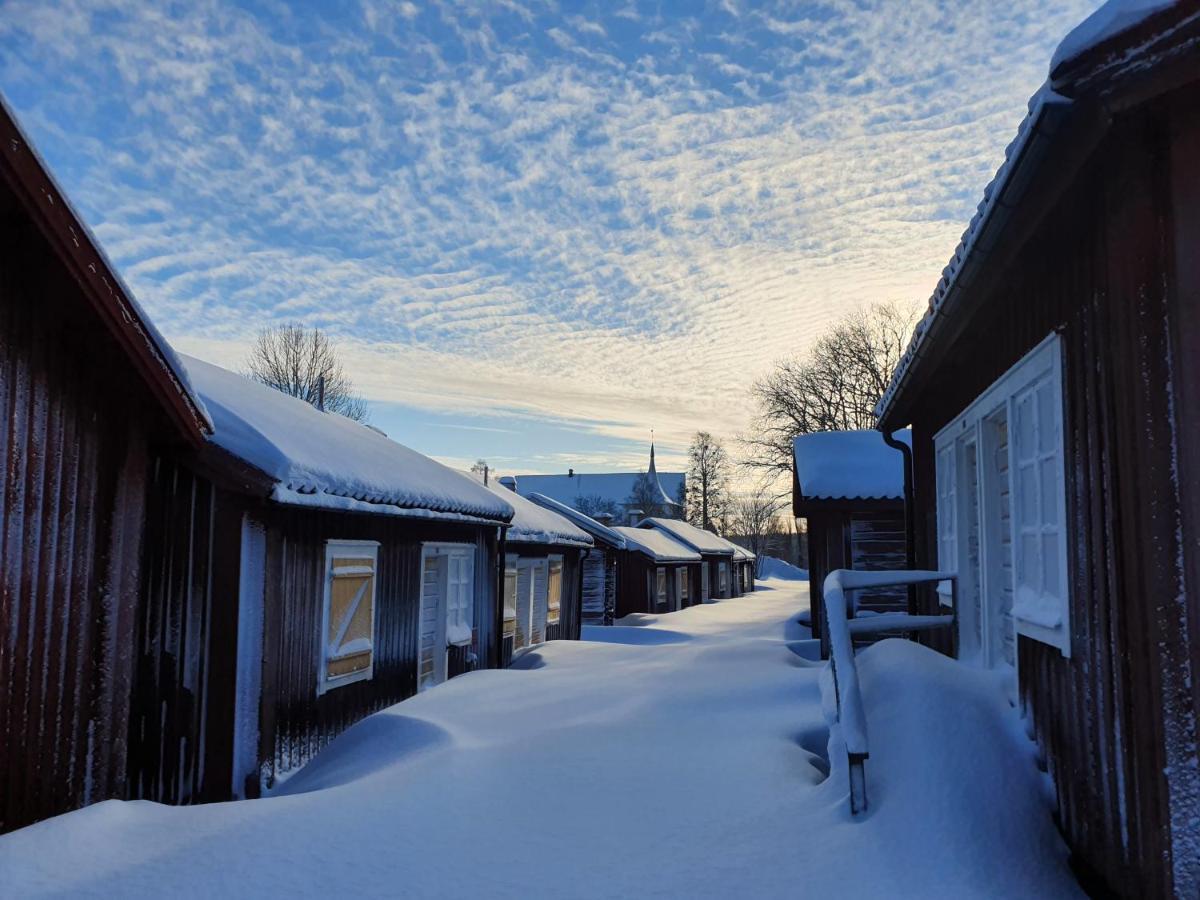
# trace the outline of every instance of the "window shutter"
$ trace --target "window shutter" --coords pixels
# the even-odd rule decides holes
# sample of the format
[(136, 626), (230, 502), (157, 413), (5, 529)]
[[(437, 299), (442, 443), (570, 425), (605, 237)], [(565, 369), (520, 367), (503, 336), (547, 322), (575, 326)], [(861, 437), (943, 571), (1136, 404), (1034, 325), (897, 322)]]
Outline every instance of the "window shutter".
[(680, 567), (679, 571), (679, 599), (681, 608), (685, 605), (689, 598), (688, 589), (688, 571), (686, 567)]
[(559, 624), (561, 617), (561, 603), (563, 587), (563, 570), (564, 562), (562, 556), (550, 556), (549, 561), (549, 576), (547, 610), (547, 624)]
[(711, 598), (710, 581), (710, 570), (707, 562), (701, 562), (701, 600), (706, 601)]
[(418, 689), (422, 690), (440, 682), (443, 676), (440, 671), (440, 657), (444, 657), (441, 634), (442, 584), (442, 559), (435, 554), (424, 556), (420, 618), (418, 673)]
[(527, 647), (531, 642), (532, 607), (533, 587), (533, 567), (527, 563), (518, 565), (517, 609), (515, 648)]
[(546, 560), (541, 560), (534, 567), (534, 597), (531, 633), (531, 643), (538, 644), (545, 642), (545, 630), (547, 618), (548, 592), (548, 566)]
[(503, 633), (504, 637), (511, 637), (516, 635), (518, 582), (517, 557), (508, 554), (505, 559), (504, 598), (504, 612)]
[(464, 646), (472, 643), (474, 626), (474, 584), (473, 571), (474, 565), (473, 552), (462, 550), (454, 550), (446, 555), (447, 585), (446, 633), (448, 645)]
[(1066, 577), (1064, 454), (1061, 393), (1055, 368), (1012, 397), (1010, 428), (1015, 596), (1012, 611), (1023, 633), (1056, 646), (1069, 656), (1069, 606)]
[(375, 603), (375, 577), (377, 558), (377, 545), (373, 543), (355, 544), (343, 542), (328, 542), (326, 550), (326, 581), (322, 659), (318, 693), (346, 684), (371, 677), (373, 666)]
[[(957, 529), (957, 499), (956, 488), (957, 480), (955, 443), (952, 437), (936, 450), (936, 511), (938, 542), (938, 568), (944, 571), (956, 571), (958, 562)], [(950, 605), (952, 599), (951, 586), (948, 582), (940, 582), (937, 588), (940, 602), (944, 605)]]
[(656, 573), (656, 606), (660, 607), (666, 604), (667, 600), (667, 581), (665, 568), (657, 568)]

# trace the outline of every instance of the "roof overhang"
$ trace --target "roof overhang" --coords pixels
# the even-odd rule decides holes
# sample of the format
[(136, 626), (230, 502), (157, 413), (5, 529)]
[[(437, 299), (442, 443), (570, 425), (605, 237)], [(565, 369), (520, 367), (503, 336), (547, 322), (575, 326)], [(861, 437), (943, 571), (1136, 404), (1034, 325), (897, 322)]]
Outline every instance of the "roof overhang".
[(199, 448), (210, 428), (207, 417), (191, 393), (183, 376), (171, 365), (169, 348), (160, 346), (161, 338), (144, 316), (43, 163), (4, 102), (0, 103), (0, 175), (80, 288), (85, 299), (122, 351), (183, 440), (190, 446)]

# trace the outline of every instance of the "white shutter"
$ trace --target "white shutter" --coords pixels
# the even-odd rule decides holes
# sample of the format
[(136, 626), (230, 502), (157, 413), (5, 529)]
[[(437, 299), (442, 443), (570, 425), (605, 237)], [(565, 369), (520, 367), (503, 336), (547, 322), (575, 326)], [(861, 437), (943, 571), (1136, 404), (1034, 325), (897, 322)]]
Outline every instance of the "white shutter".
[(514, 643), (514, 649), (525, 647), (531, 643), (531, 634), (533, 586), (533, 567), (527, 560), (522, 560), (518, 564), (516, 635)]
[(678, 576), (677, 580), (678, 588), (678, 600), (677, 607), (681, 609), (685, 606), (689, 598), (688, 589), (688, 571), (686, 567), (680, 567), (678, 570)]
[(517, 557), (513, 555), (506, 555), (505, 562), (504, 595), (504, 612), (503, 635), (507, 637), (514, 637), (516, 633), (517, 621), (518, 574)]
[(538, 644), (545, 642), (545, 632), (547, 617), (548, 595), (548, 566), (546, 560), (539, 560), (534, 567), (534, 586), (533, 609), (531, 632), (531, 643)]
[(708, 562), (701, 562), (701, 601), (706, 602), (711, 598), (710, 581), (710, 568)]
[(423, 558), (422, 592), (419, 622), (418, 691), (442, 682), (446, 677), (444, 626), (443, 576), (442, 576), (444, 560), (433, 553)]
[(584, 624), (603, 624), (605, 615), (607, 576), (607, 555), (599, 549), (594, 549), (583, 561), (583, 579), (582, 612)]
[(454, 550), (446, 555), (447, 585), (446, 632), (448, 645), (463, 646), (472, 643), (474, 624), (474, 563), (473, 552), (464, 550)]
[(564, 559), (560, 554), (549, 557), (548, 595), (547, 604), (547, 624), (558, 624), (561, 619), (561, 606), (563, 590), (563, 579)]
[(666, 569), (661, 567), (656, 569), (655, 590), (655, 610), (658, 611), (667, 604), (667, 582)]
[[(952, 436), (939, 443), (936, 451), (936, 503), (938, 568), (943, 571), (957, 571), (958, 561), (957, 526), (957, 491), (956, 444)], [(952, 601), (951, 585), (947, 582), (940, 582), (937, 588), (940, 602), (944, 605), (950, 605)]]
[(1053, 367), (1011, 398), (1010, 440), (1012, 491), (1012, 517), (1015, 593), (1012, 611), (1019, 632), (1052, 645), (1069, 657), (1069, 603), (1067, 587), (1067, 559), (1064, 523), (1065, 508), (1064, 447), (1059, 369)]

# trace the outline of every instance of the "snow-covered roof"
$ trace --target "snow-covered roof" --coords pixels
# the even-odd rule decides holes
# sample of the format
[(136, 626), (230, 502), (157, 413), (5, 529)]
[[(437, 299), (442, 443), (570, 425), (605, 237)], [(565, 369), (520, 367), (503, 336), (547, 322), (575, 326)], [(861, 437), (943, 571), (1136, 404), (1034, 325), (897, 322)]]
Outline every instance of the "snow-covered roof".
[(926, 313), (917, 325), (907, 348), (874, 410), (877, 418), (882, 420), (887, 416), (929, 336), (931, 328), (944, 311), (945, 301), (958, 291), (960, 278), (981, 242), (985, 251), (996, 244), (996, 236), (991, 234), (982, 242), (980, 237), (989, 231), (998, 210), (1012, 208), (1020, 198), (1007, 197), (1006, 192), (1011, 184), (1028, 181), (1015, 175), (1037, 165), (1039, 154), (1029, 152), (1036, 139), (1044, 146), (1052, 136), (1054, 129), (1046, 124), (1053, 121), (1053, 113), (1070, 109), (1073, 84), (1054, 77), (1068, 62), (1117, 39), (1159, 13), (1175, 8), (1194, 20), (1200, 13), (1187, 13), (1188, 5), (1167, 0), (1109, 0), (1069, 33), (1056, 50), (1050, 66), (1051, 77), (1030, 97), (1027, 114), (1018, 127), (1016, 136), (1006, 149), (1004, 160), (983, 193), (983, 197), (930, 299)]
[(688, 563), (701, 561), (701, 556), (696, 551), (665, 532), (656, 529), (619, 526), (613, 529), (625, 539), (627, 549), (640, 551), (649, 556), (656, 562), (683, 562)]
[(380, 432), (338, 414), (321, 412), (307, 403), (235, 373), (191, 357), (182, 359), (215, 424), (212, 442), (275, 480), (272, 499), (288, 504), (423, 517), (507, 522), (514, 515), (514, 505), (469, 477), (383, 436)]
[(651, 517), (639, 523), (638, 528), (650, 528), (666, 532), (677, 540), (704, 554), (714, 554), (733, 555), (734, 545), (714, 533), (680, 520)]
[[(904, 483), (903, 455), (899, 451), (887, 445), (878, 430), (857, 430), (813, 433), (796, 437), (793, 442), (796, 478), (803, 498), (819, 500), (865, 499), (902, 499)], [(907, 429), (897, 432), (896, 437), (911, 446), (911, 432)]]
[(197, 442), (212, 428), (212, 420), (189, 380), (187, 372), (172, 348), (155, 326), (106, 254), (93, 232), (58, 184), (50, 169), (22, 128), (18, 119), (4, 97), (0, 94), (0, 117), (7, 120), (4, 160), (25, 183), (24, 187), (34, 195), (30, 198), (18, 191), (17, 196), (31, 201), (37, 208), (29, 211), (49, 220), (51, 229), (66, 229), (69, 238), (63, 242), (67, 252), (76, 258), (77, 270), (73, 273), (84, 286), (87, 295), (98, 299), (104, 308), (102, 318), (113, 331), (120, 345), (148, 362), (142, 372), (154, 372), (159, 376), (151, 386), (153, 391), (163, 384), (161, 397), (170, 406), (184, 411), (185, 426)]
[(1173, 5), (1176, 0), (1108, 0), (1072, 30), (1059, 44), (1052, 58), (1050, 66), (1051, 72), (1073, 59), (1111, 40), (1124, 32), (1136, 27), (1153, 15)]
[[(628, 501), (643, 473), (619, 473), (539, 475), (522, 475), (514, 476), (517, 492), (527, 497), (537, 492), (576, 509), (583, 499), (596, 499), (622, 505)], [(658, 473), (658, 482), (662, 489), (661, 504), (674, 504), (685, 479), (684, 473)]]
[(572, 522), (567, 517), (531, 501), (502, 486), (494, 484), (488, 484), (487, 489), (503, 499), (513, 507), (514, 513), (505, 538), (510, 543), (548, 544), (581, 547), (592, 547), (594, 542), (590, 534)]
[(534, 493), (528, 497), (528, 500), (559, 514), (587, 532), (593, 537), (611, 545), (617, 549), (625, 549), (625, 539), (612, 528), (562, 503), (544, 495)]
[(734, 548), (734, 554), (735, 558), (743, 560), (752, 560), (756, 559), (756, 555), (752, 552), (738, 544), (730, 542)]

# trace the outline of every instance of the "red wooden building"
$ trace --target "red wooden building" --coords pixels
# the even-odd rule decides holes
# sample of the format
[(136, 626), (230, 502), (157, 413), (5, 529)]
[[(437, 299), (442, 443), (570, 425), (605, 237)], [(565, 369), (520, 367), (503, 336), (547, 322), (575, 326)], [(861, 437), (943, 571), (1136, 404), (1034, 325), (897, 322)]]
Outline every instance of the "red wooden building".
[[(1059, 823), (1086, 885), (1132, 898), (1200, 895), (1200, 767), (1197, 756), (1200, 697), (1200, 313), (1200, 4), (1109, 4), (1063, 42), (1049, 75), (938, 288), (878, 412), (882, 430), (913, 425), (912, 521), (917, 567), (959, 571), (959, 634), (941, 646), (1009, 675), (1054, 783)], [(929, 613), (947, 599), (931, 592), (920, 599)]]
[(142, 572), (142, 531), (157, 453), (200, 447), (210, 424), (176, 358), (135, 302), (18, 127), (10, 111), (0, 103), (0, 435), (0, 832), (102, 799), (127, 796), (130, 760), (127, 728), (138, 657), (134, 649)]
[(675, 611), (703, 601), (698, 591), (704, 566), (699, 553), (666, 533), (655, 529), (616, 527), (615, 531), (625, 540), (625, 549), (619, 552), (616, 614), (618, 618), (635, 613), (662, 613)]
[[(906, 565), (903, 485), (905, 464), (901, 452), (887, 445), (878, 431), (847, 431), (807, 434), (794, 439), (793, 466), (793, 516), (806, 520), (808, 545), (812, 634), (825, 642), (823, 585), (826, 575), (835, 569), (878, 570), (901, 569)], [(907, 611), (907, 592), (903, 589), (879, 588), (860, 591), (856, 607), (867, 614)], [(908, 432), (901, 432), (898, 437), (908, 444)]]

